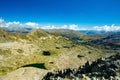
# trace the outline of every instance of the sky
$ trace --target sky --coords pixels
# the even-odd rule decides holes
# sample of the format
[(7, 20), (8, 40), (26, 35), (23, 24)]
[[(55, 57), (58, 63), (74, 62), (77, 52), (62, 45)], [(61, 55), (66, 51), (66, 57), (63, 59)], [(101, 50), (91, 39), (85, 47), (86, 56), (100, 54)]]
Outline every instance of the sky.
[(33, 23), (32, 26), (35, 23), (43, 26), (43, 25), (48, 27), (48, 26), (52, 25), (53, 27), (56, 26), (60, 26), (65, 27), (67, 24), (67, 26), (71, 26), (76, 28), (77, 27), (75, 26), (89, 29), (94, 27), (109, 26), (111, 26), (110, 27), (114, 25), (119, 26), (120, 24), (120, 0), (0, 0), (0, 16), (1, 20), (3, 20), (9, 23), (10, 22), (19, 22), (23, 24), (25, 24), (29, 22)]

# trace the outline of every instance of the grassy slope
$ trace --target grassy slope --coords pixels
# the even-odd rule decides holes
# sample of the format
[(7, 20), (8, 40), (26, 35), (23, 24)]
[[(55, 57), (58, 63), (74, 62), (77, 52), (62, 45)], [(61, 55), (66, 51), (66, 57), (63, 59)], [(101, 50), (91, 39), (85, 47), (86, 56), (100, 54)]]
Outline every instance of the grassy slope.
[[(4, 43), (4, 39), (0, 45), (0, 75), (2, 75), (12, 71), (16, 69), (29, 64), (44, 63), (45, 68), (49, 70), (66, 68), (67, 67), (73, 68), (78, 67), (81, 63), (81, 65), (85, 63), (87, 60), (91, 61), (96, 59), (96, 58), (100, 57), (101, 53), (102, 53), (100, 50), (93, 48), (89, 46), (86, 47), (79, 44), (77, 44), (70, 40), (69, 38), (63, 37), (59, 35), (56, 36), (56, 35), (49, 34), (44, 31), (39, 29), (40, 30), (34, 30), (29, 33), (30, 34), (24, 35), (26, 34), (12, 33), (2, 32), (3, 33), (9, 34), (11, 35), (6, 35), (6, 37), (13, 37), (11, 38), (10, 38), (6, 41)], [(44, 51), (47, 51), (51, 54), (48, 56), (43, 55), (43, 54)], [(78, 55), (80, 56), (84, 56), (82, 57), (78, 57)]]

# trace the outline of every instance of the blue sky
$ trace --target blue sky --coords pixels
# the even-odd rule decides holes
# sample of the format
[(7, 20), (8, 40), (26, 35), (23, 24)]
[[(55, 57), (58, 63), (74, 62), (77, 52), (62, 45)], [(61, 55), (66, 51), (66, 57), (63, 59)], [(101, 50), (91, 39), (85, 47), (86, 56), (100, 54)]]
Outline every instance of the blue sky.
[(43, 25), (50, 24), (55, 25), (72, 24), (81, 25), (79, 26), (88, 27), (95, 26), (110, 25), (114, 24), (116, 25), (120, 25), (120, 0), (0, 0), (0, 17), (6, 20), (7, 21), (19, 21), (23, 23), (28, 22), (35, 22)]

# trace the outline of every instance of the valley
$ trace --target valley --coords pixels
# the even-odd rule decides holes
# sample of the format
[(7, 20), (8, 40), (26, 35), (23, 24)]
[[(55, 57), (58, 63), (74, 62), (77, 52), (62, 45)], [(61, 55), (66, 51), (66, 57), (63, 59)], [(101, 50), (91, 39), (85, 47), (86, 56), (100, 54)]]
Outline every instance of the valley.
[[(35, 29), (31, 30), (27, 33), (15, 32), (8, 32), (3, 29), (0, 29), (0, 80), (16, 80), (16, 78), (19, 80), (34, 80), (33, 77), (35, 77), (41, 80), (47, 73), (47, 72), (51, 72), (68, 68), (73, 69), (77, 68), (83, 65), (88, 61), (91, 63), (96, 60), (102, 57), (106, 58), (113, 55), (118, 54), (120, 54), (119, 51), (120, 50), (119, 45), (120, 40), (118, 39), (120, 38), (118, 33), (114, 34), (113, 33), (114, 37), (108, 37), (112, 35), (111, 34), (101, 35), (103, 34), (98, 35), (94, 35), (82, 34), (82, 33), (71, 30), (49, 30)], [(115, 44), (113, 45), (107, 44), (109, 43)], [(18, 73), (19, 71), (19, 75)]]

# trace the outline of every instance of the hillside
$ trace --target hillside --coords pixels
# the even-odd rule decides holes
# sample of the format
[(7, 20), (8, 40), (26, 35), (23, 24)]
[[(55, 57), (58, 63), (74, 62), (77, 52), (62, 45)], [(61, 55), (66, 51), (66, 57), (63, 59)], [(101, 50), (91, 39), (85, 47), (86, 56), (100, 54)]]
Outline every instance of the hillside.
[[(87, 45), (94, 47), (98, 49), (100, 49), (104, 52), (102, 53), (106, 53), (107, 56), (108, 54), (108, 56), (112, 54), (120, 53), (120, 43), (119, 45), (120, 41), (120, 33), (118, 32), (113, 32), (115, 33), (111, 33), (107, 34), (109, 33), (99, 36), (100, 35), (96, 36), (99, 38), (95, 39), (89, 39), (81, 43), (81, 44), (86, 46)], [(97, 35), (93, 35), (91, 36), (95, 36)]]
[[(1, 43), (0, 44), (0, 75), (4, 75), (6, 74), (22, 67), (32, 67), (49, 70), (56, 70), (66, 68), (68, 67), (73, 68), (77, 68), (81, 63), (81, 65), (85, 63), (87, 61), (93, 61), (100, 57), (102, 53), (101, 51), (97, 49), (90, 46), (88, 47), (86, 47), (82, 45), (76, 43), (68, 37), (64, 37), (60, 35), (54, 35), (47, 32), (41, 29), (36, 29), (38, 30), (33, 30), (28, 33), (29, 34), (15, 33), (11, 33), (3, 31), (2, 33), (11, 34), (6, 36), (9, 37), (14, 37), (14, 38), (11, 42), (11, 39), (4, 41)], [(74, 63), (75, 62), (77, 63)]]

